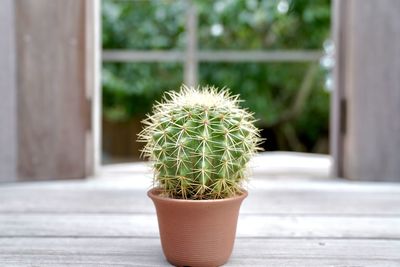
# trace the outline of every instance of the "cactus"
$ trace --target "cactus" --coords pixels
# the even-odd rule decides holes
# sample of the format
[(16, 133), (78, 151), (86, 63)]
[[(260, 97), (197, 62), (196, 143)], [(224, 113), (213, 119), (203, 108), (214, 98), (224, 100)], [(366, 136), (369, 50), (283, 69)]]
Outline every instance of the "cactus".
[(254, 125), (253, 115), (246, 110), (239, 107), (239, 95), (231, 96), (226, 88), (220, 91), (215, 87), (193, 88), (182, 86), (180, 92), (173, 91), (166, 93), (162, 101), (154, 105), (152, 115), (148, 115), (144, 122), (144, 128), (140, 134), (138, 140), (146, 143), (142, 154), (153, 162), (155, 185), (160, 188), (164, 196), (181, 199), (217, 199), (230, 197), (241, 193), (246, 176), (246, 168), (250, 158), (259, 150), (258, 146), (260, 142), (259, 131)]

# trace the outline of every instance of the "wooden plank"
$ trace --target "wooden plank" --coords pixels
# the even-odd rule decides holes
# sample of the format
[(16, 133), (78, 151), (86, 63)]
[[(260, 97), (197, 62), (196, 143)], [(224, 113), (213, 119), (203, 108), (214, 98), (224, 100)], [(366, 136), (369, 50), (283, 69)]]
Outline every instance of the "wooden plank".
[(15, 35), (14, 31), (15, 27), (14, 8), (14, 0), (0, 0), (0, 36), (1, 34), (0, 43), (0, 98), (2, 101), (0, 108), (0, 182), (7, 181), (15, 181), (17, 177), (17, 138), (16, 140), (17, 132), (17, 119), (16, 96), (17, 92), (16, 88), (15, 57)]
[[(252, 177), (266, 180), (270, 180), (278, 178), (287, 178), (296, 179), (298, 183), (300, 175), (303, 180), (331, 180), (330, 171), (332, 158), (328, 155), (309, 153), (275, 151), (270, 151), (266, 152), (263, 152), (252, 158), (249, 165), (251, 171)], [(121, 177), (124, 174), (127, 179), (131, 180), (132, 174), (150, 175), (152, 171), (151, 165), (147, 162), (136, 162), (134, 163), (123, 163), (107, 165), (102, 166), (101, 171), (99, 172), (97, 177), (102, 177), (115, 180), (115, 176)]]
[(99, 147), (100, 117), (99, 115), (100, 111), (101, 98), (99, 96), (102, 92), (99, 83), (100, 77), (100, 61), (99, 56), (100, 50), (99, 31), (100, 15), (99, 0), (90, 0), (88, 1), (84, 1), (85, 37), (85, 58), (84, 60), (85, 64), (84, 68), (85, 76), (85, 95), (91, 106), (90, 113), (90, 124), (86, 132), (85, 145), (85, 175), (90, 176), (94, 175), (95, 171), (100, 163), (99, 159), (101, 151), (101, 147)]
[(101, 5), (100, 0), (92, 0), (88, 1), (85, 1), (86, 30), (85, 34), (86, 42), (86, 82), (87, 80), (86, 89), (88, 97), (91, 101), (91, 116), (90, 137), (89, 144), (86, 154), (87, 160), (87, 166), (86, 175), (97, 175), (99, 172), (101, 164), (101, 155), (102, 151), (101, 142), (102, 135), (101, 128), (102, 99), (101, 78), (101, 69), (102, 65), (101, 60)]
[[(292, 187), (287, 183), (279, 183), (275, 186), (271, 183), (264, 183), (252, 183), (259, 188), (250, 188), (250, 195), (244, 202), (242, 206), (243, 213), (272, 214), (309, 214), (364, 215), (400, 215), (400, 187), (384, 186), (382, 190), (378, 185), (374, 186), (349, 186), (344, 188), (334, 187), (334, 183), (320, 183), (318, 187), (312, 183), (298, 184), (294, 183)], [(108, 183), (103, 186), (90, 185), (78, 187), (71, 183), (59, 183), (58, 186), (33, 185), (19, 186), (9, 186), (0, 188), (0, 213), (127, 213), (137, 212), (144, 213), (153, 213), (154, 209), (151, 202), (146, 195), (147, 187), (141, 188), (130, 187), (124, 183), (113, 188)]]
[[(264, 215), (240, 214), (237, 232), (237, 237), (268, 238), (328, 238), (400, 239), (400, 216), (395, 217), (345, 216), (328, 216), (311, 215), (307, 216), (289, 215)], [(153, 214), (34, 214), (0, 214), (0, 237), (158, 237), (157, 215)]]
[(399, 20), (400, 8), (400, 2), (396, 0), (385, 0), (381, 1), (367, 0), (359, 0), (355, 1), (338, 1), (348, 7), (348, 26), (342, 30), (346, 32), (347, 38), (343, 47), (346, 58), (345, 65), (347, 75), (344, 78), (345, 95), (347, 103), (346, 134), (344, 141), (343, 162), (343, 173), (346, 178), (360, 180), (391, 181), (400, 181), (400, 155), (398, 151), (400, 144), (400, 121), (398, 117), (400, 113), (400, 28)]
[(400, 217), (384, 217), (354, 216), (350, 217), (344, 216), (325, 216), (313, 215), (309, 216), (285, 215), (276, 216), (266, 215), (255, 215), (241, 214), (239, 218), (237, 233), (238, 237), (265, 238), (333, 238), (354, 239), (358, 238), (363, 239), (400, 239)]
[[(323, 52), (319, 51), (304, 51), (300, 50), (290, 51), (281, 50), (275, 51), (242, 51), (231, 50), (227, 51), (197, 51), (197, 60), (201, 62), (301, 62), (318, 61), (323, 56)], [(185, 62), (185, 52), (181, 51), (165, 51), (119, 50), (103, 50), (102, 55), (102, 60), (105, 62)]]
[(131, 50), (127, 51), (123, 50), (102, 50), (102, 61), (105, 62), (183, 62), (185, 54), (181, 51), (137, 51)]
[(296, 51), (245, 51), (247, 52), (239, 51), (199, 51), (199, 61), (216, 62), (301, 62), (318, 61), (324, 54), (320, 51), (301, 51), (294, 50)]
[(18, 60), (17, 82), (18, 92), (18, 167), (19, 175), (22, 180), (32, 180), (78, 178), (86, 177), (86, 131), (89, 127), (90, 116), (89, 105), (86, 99), (85, 88), (85, 1), (20, 0), (15, 2), (16, 8), (16, 33)]
[[(169, 266), (162, 256), (159, 238), (29, 238), (0, 238), (0, 263), (10, 266), (53, 266), (57, 265), (92, 266)], [(225, 266), (331, 266), (398, 266), (400, 262), (400, 256), (398, 252), (400, 248), (400, 240), (356, 240), (318, 239), (313, 240), (303, 239), (258, 239), (238, 238), (236, 242), (234, 251), (230, 260)]]

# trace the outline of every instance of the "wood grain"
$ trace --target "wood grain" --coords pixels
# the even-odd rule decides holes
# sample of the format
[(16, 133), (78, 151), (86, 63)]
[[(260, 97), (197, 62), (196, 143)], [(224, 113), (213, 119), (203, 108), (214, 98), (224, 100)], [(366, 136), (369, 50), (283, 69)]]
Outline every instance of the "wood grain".
[(20, 0), (15, 2), (16, 22), (17, 59), (18, 115), (18, 168), (20, 179), (27, 180), (82, 178), (86, 175), (85, 141), (90, 119), (89, 104), (86, 99), (85, 90), (85, 1)]
[[(400, 185), (392, 183), (356, 182), (323, 178), (299, 178), (294, 170), (290, 175), (284, 167), (286, 178), (276, 180), (278, 169), (263, 168), (254, 169), (254, 176), (249, 186), (250, 194), (242, 206), (238, 224), (235, 248), (230, 261), (224, 266), (327, 266), (331, 267), (368, 266), (400, 266)], [(144, 164), (110, 166), (97, 178), (85, 180), (30, 182), (14, 184), (3, 184), (0, 188), (0, 266), (169, 266), (162, 254), (155, 209), (145, 193), (151, 184), (151, 176), (146, 171)], [(327, 172), (309, 167), (311, 176)], [(305, 161), (303, 166), (313, 166)], [(260, 157), (258, 163), (264, 162)]]
[[(242, 206), (243, 213), (271, 214), (313, 214), (348, 215), (400, 215), (400, 195), (398, 190), (392, 190), (378, 192), (357, 190), (311, 190), (307, 189), (289, 190), (272, 188), (271, 190), (253, 190)], [(146, 189), (132, 189), (82, 188), (76, 188), (65, 186), (65, 188), (36, 188), (28, 187), (8, 187), (0, 188), (0, 213), (153, 213), (154, 209), (151, 202), (146, 195)]]
[(337, 1), (346, 11), (344, 19), (335, 23), (344, 37), (339, 42), (336, 67), (343, 68), (336, 80), (339, 92), (343, 91), (347, 103), (346, 132), (344, 139), (344, 150), (334, 158), (343, 161), (343, 174), (346, 178), (358, 180), (391, 181), (400, 181), (400, 155), (398, 151), (400, 144), (400, 121), (398, 117), (400, 113), (400, 25), (399, 21), (400, 7), (400, 2), (396, 0), (386, 0), (380, 1), (368, 0), (358, 1)]
[(17, 175), (17, 118), (16, 98), (17, 92), (16, 84), (15, 39), (14, 32), (15, 28), (14, 5), (14, 1), (10, 0), (0, 0), (0, 36), (1, 34), (0, 43), (0, 98), (2, 102), (0, 106), (0, 182), (7, 181), (7, 182), (16, 181)]
[(332, 177), (343, 177), (343, 154), (345, 133), (344, 124), (345, 117), (346, 115), (342, 109), (342, 104), (345, 98), (344, 93), (345, 86), (344, 85), (348, 74), (346, 61), (347, 57), (346, 42), (348, 38), (346, 29), (348, 28), (348, 21), (349, 5), (348, 1), (333, 0), (331, 5), (332, 9), (332, 24), (331, 28), (335, 49), (334, 58), (335, 62), (333, 70), (333, 77), (334, 81), (330, 104), (330, 153), (333, 159), (332, 166)]
[[(377, 217), (369, 216), (360, 216), (286, 215), (250, 214), (242, 213), (239, 219), (237, 236), (241, 238), (312, 238), (379, 239), (400, 239), (400, 216)], [(112, 237), (116, 238), (127, 237), (158, 237), (158, 230), (156, 214), (37, 214), (0, 214), (0, 237)]]
[[(15, 266), (63, 266), (67, 265), (80, 266), (169, 266), (163, 258), (159, 238), (153, 238), (26, 238), (0, 238), (0, 260), (3, 264)], [(305, 239), (259, 239), (244, 238), (236, 240), (235, 247), (231, 259), (225, 266), (354, 266), (398, 266), (400, 262), (400, 257), (398, 253), (400, 246), (400, 240), (357, 240), (315, 239), (311, 240)]]

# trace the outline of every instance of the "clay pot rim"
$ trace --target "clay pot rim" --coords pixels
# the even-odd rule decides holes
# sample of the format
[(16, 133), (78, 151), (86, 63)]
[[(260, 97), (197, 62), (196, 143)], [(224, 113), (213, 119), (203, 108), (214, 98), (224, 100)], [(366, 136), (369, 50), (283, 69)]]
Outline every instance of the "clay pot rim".
[(178, 203), (212, 203), (219, 202), (217, 203), (226, 202), (231, 202), (244, 199), (248, 196), (248, 191), (244, 189), (241, 189), (242, 193), (242, 194), (227, 198), (219, 199), (207, 199), (203, 200), (183, 199), (178, 199), (159, 196), (160, 195), (156, 193), (158, 192), (159, 193), (160, 192), (160, 188), (156, 187), (149, 190), (148, 190), (147, 194), (149, 198), (154, 199), (161, 201), (166, 201)]

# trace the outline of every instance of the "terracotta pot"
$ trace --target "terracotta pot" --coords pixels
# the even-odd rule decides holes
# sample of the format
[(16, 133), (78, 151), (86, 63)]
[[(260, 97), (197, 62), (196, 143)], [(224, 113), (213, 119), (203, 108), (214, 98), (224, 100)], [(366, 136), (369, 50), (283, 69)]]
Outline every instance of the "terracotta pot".
[(187, 200), (167, 198), (159, 195), (160, 191), (156, 188), (148, 190), (148, 195), (153, 201), (155, 205), (157, 213), (160, 234), (163, 251), (165, 256), (170, 263), (176, 266), (206, 267), (219, 266), (227, 262), (232, 252), (236, 233), (237, 222), (240, 206), (244, 198), (247, 197), (247, 190), (242, 195), (226, 199), (210, 200)]

